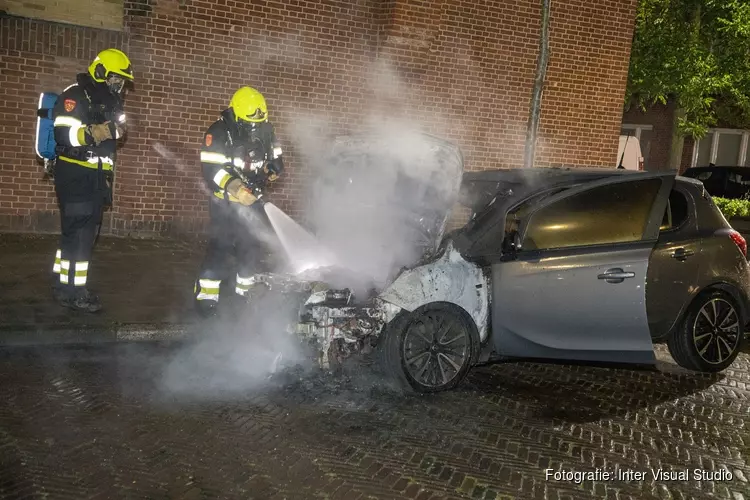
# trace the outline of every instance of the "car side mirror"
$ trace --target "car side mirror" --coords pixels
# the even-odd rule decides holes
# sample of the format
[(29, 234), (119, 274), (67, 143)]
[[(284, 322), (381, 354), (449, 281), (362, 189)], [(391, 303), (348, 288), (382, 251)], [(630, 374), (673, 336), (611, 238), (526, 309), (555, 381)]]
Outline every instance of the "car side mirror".
[(521, 249), (522, 243), (521, 238), (518, 232), (515, 232), (513, 236), (513, 246), (515, 251), (520, 251)]

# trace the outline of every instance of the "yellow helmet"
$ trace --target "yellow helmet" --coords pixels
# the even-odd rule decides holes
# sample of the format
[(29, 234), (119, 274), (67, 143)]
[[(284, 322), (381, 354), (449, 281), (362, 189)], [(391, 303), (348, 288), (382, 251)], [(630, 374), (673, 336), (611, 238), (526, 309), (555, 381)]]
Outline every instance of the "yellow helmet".
[(256, 89), (249, 87), (242, 87), (235, 92), (230, 102), (229, 106), (233, 111), (237, 119), (255, 123), (267, 121), (268, 117), (267, 105), (264, 96)]
[(108, 77), (113, 73), (121, 76), (128, 80), (133, 80), (132, 65), (127, 55), (118, 49), (110, 48), (99, 53), (96, 58), (89, 67), (88, 72), (96, 82), (105, 82)]

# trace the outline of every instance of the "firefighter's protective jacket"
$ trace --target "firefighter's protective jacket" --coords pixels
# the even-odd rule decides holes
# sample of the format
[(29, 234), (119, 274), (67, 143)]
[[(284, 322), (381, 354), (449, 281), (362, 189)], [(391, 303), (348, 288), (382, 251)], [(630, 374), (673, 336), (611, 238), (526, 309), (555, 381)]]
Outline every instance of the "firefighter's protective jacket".
[(254, 123), (252, 128), (240, 127), (229, 108), (223, 112), (220, 118), (209, 127), (204, 136), (200, 156), (204, 179), (208, 186), (216, 197), (234, 202), (239, 201), (226, 191), (227, 185), (234, 179), (239, 178), (244, 185), (252, 189), (262, 185), (266, 175), (263, 171), (264, 166), (269, 165), (281, 171), (283, 167), (282, 150), (276, 138), (273, 125), (268, 122)]
[(114, 120), (122, 110), (122, 102), (107, 89), (106, 85), (98, 84), (86, 73), (77, 74), (77, 83), (65, 89), (59, 97), (53, 112), (58, 159), (89, 168), (110, 171), (114, 169), (116, 146), (116, 139), (105, 140), (96, 146), (93, 138), (85, 128), (90, 124), (100, 124)]

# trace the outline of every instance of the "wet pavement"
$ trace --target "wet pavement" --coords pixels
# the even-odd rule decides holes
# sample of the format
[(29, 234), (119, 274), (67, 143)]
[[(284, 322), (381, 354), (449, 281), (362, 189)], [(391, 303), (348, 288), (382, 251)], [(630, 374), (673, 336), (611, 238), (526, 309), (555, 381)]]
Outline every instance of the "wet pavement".
[[(192, 308), (193, 281), (203, 255), (203, 242), (101, 238), (92, 260), (90, 280), (106, 309), (98, 315), (77, 314), (60, 308), (51, 298), (51, 264), (57, 244), (56, 236), (0, 234), (0, 345), (0, 434), (0, 498), (101, 499), (360, 499), (364, 498), (561, 499), (750, 499), (750, 355), (743, 353), (729, 371), (713, 376), (684, 372), (659, 345), (659, 371), (645, 371), (585, 366), (521, 363), (499, 364), (476, 368), (456, 391), (430, 396), (408, 396), (394, 391), (368, 367), (339, 378), (295, 370), (267, 379), (268, 362), (279, 345), (247, 336), (242, 321), (232, 335), (221, 335), (227, 324), (207, 325), (196, 320)], [(95, 343), (123, 339), (194, 339), (192, 343)], [(554, 471), (594, 474), (581, 482), (549, 476)], [(689, 479), (652, 476), (658, 469), (671, 474), (688, 470)], [(51, 344), (62, 340), (89, 344), (22, 347), (7, 344)], [(603, 473), (644, 474), (642, 479), (605, 478)], [(693, 479), (696, 472), (706, 475), (701, 482)]]
[(118, 328), (127, 324), (131, 333), (172, 327), (193, 323), (196, 319), (192, 308), (193, 286), (203, 255), (205, 245), (202, 241), (148, 240), (101, 237), (95, 248), (89, 273), (89, 288), (100, 297), (104, 308), (99, 314), (80, 313), (63, 308), (54, 301), (51, 289), (54, 279), (52, 267), (59, 238), (54, 235), (0, 234), (0, 341), (21, 340), (25, 337), (35, 341), (64, 339), (63, 332), (81, 331), (84, 341), (110, 336)]
[[(432, 396), (409, 396), (393, 392), (367, 369), (337, 379), (308, 372), (264, 380), (242, 363), (242, 349), (201, 351), (192, 346), (158, 345), (144, 343), (40, 349), (14, 348), (0, 352), (0, 498), (107, 499), (358, 499), (362, 498), (563, 499), (750, 499), (750, 356), (743, 353), (730, 370), (715, 376), (687, 373), (673, 365), (660, 347), (660, 371), (646, 371), (552, 364), (510, 363), (476, 368), (457, 390)], [(547, 477), (546, 471), (594, 472), (598, 467), (605, 471), (646, 472), (644, 480), (586, 480), (579, 484)], [(653, 480), (651, 470), (701, 472), (716, 480)], [(233, 392), (218, 393), (217, 379), (210, 373), (223, 370), (226, 378), (234, 381)], [(249, 342), (245, 353), (256, 348)]]

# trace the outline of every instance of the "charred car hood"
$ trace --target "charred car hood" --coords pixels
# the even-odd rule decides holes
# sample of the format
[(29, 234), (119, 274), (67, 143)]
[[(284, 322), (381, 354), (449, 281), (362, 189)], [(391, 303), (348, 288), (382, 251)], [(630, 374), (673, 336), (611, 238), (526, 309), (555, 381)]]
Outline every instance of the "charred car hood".
[(397, 137), (393, 134), (371, 134), (340, 136), (333, 143), (328, 160), (328, 182), (336, 183), (341, 191), (351, 190), (376, 178), (389, 177), (395, 189), (385, 197), (375, 201), (378, 209), (390, 212), (398, 211), (405, 216), (411, 216), (413, 221), (420, 222), (426, 237), (420, 242), (428, 249), (436, 250), (442, 239), (452, 208), (458, 199), (464, 171), (464, 160), (459, 147), (445, 140), (428, 134), (410, 132), (406, 136)]

